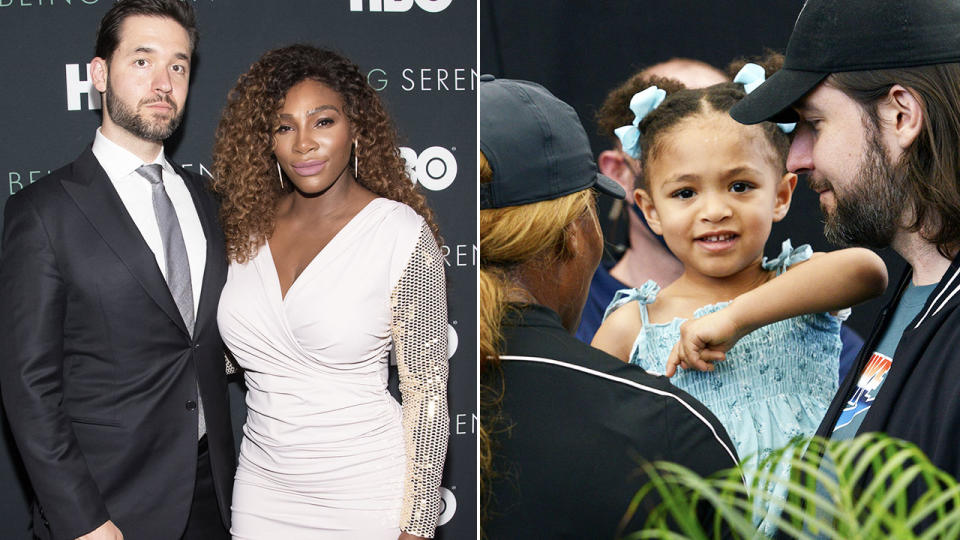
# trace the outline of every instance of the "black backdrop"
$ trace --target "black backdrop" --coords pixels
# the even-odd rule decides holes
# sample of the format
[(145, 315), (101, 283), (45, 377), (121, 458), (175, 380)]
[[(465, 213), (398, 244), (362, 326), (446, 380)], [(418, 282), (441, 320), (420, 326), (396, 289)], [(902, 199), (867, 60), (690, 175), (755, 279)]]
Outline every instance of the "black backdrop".
[[(595, 155), (610, 147), (609, 138), (597, 134), (593, 118), (608, 92), (639, 69), (675, 57), (696, 58), (722, 69), (736, 57), (761, 55), (766, 47), (784, 52), (794, 22), (802, 6), (802, 0), (610, 0), (601, 2), (548, 0), (533, 2), (519, 2), (512, 0), (480, 0), (480, 71), (502, 77), (531, 80), (542, 84), (577, 110), (591, 139)], [(791, 210), (782, 222), (775, 224), (766, 248), (767, 255), (777, 256), (782, 239), (791, 238), (794, 246), (809, 242), (817, 252), (835, 249), (823, 238), (821, 217), (816, 196), (802, 180), (796, 189)], [(849, 324), (866, 338), (877, 314), (892, 292), (889, 288), (884, 296), (854, 308)], [(880, 253), (887, 263), (891, 282), (895, 284), (906, 263), (888, 248)], [(601, 215), (605, 216), (609, 203), (602, 201)]]
[[(445, 243), (452, 350), (450, 391), (451, 439), (442, 487), (445, 506), (437, 538), (474, 538), (476, 526), (476, 367), (475, 221), (477, 5), (473, 0), (189, 0), (197, 11), (201, 36), (194, 65), (185, 122), (166, 148), (174, 160), (208, 177), (213, 134), (226, 94), (240, 74), (267, 49), (303, 41), (340, 50), (360, 65), (388, 107), (400, 131), (402, 150), (437, 216)], [(86, 65), (93, 55), (93, 42), (98, 21), (112, 4), (112, 0), (0, 0), (0, 66), (2, 70), (0, 168), (0, 208), (11, 193), (75, 158), (92, 139), (101, 115), (89, 105)], [(27, 485), (5, 425), (0, 440), (0, 539), (28, 538)], [(233, 383), (231, 393), (237, 439), (244, 415), (241, 388)]]

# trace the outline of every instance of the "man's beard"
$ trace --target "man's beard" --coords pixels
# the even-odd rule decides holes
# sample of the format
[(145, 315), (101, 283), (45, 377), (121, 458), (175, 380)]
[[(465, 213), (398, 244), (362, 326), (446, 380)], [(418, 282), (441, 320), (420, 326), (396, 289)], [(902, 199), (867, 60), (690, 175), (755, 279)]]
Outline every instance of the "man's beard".
[[(164, 95), (142, 100), (137, 105), (136, 110), (129, 108), (113, 91), (108, 78), (106, 94), (107, 110), (110, 118), (115, 124), (136, 136), (142, 139), (150, 141), (162, 141), (170, 137), (179, 126), (183, 117), (183, 113), (168, 95)], [(135, 111), (142, 107), (160, 101), (164, 102), (172, 107), (171, 112), (173, 116), (165, 122), (150, 122), (141, 114)]]
[(889, 246), (901, 224), (904, 209), (908, 206), (908, 200), (902, 187), (904, 181), (902, 167), (889, 163), (877, 135), (875, 131), (858, 169), (856, 179), (841, 192), (826, 180), (819, 187), (830, 187), (833, 191), (836, 207), (832, 213), (820, 206), (825, 215), (824, 236), (832, 243), (839, 246), (863, 246), (880, 249)]

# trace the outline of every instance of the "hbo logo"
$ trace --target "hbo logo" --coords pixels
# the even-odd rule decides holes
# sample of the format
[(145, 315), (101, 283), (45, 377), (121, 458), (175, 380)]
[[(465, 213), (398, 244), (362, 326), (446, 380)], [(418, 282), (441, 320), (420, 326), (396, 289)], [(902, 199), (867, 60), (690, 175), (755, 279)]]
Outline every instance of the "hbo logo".
[[(425, 12), (436, 13), (442, 11), (448, 7), (452, 2), (452, 0), (368, 0), (369, 12), (408, 12), (413, 6), (415, 2)], [(350, 0), (350, 11), (363, 11), (363, 6), (364, 0)]]
[(455, 515), (457, 508), (457, 503), (456, 498), (452, 491), (444, 487), (440, 487), (439, 489), (441, 497), (441, 511), (438, 517), (438, 526), (442, 526), (449, 522)]
[(408, 147), (400, 147), (400, 153), (406, 163), (407, 172), (413, 183), (420, 183), (423, 187), (432, 191), (439, 191), (445, 189), (451, 185), (456, 177), (457, 171), (457, 163), (454, 155), (448, 149), (437, 146), (433, 146), (426, 149), (418, 156), (414, 150)]

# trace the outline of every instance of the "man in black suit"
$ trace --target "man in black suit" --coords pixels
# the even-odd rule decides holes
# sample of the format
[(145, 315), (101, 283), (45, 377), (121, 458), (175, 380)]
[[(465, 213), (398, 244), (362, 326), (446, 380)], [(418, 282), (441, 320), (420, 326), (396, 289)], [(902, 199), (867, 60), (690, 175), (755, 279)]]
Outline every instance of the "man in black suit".
[(119, 0), (101, 20), (90, 77), (103, 98), (103, 119), (94, 141), (75, 161), (10, 197), (6, 206), (0, 272), (0, 325), (7, 333), (0, 363), (0, 390), (15, 439), (35, 493), (33, 533), (40, 538), (131, 539), (226, 538), (235, 461), (221, 342), (215, 314), (227, 268), (222, 235), (216, 223), (216, 207), (199, 177), (166, 160), (162, 143), (178, 126), (184, 110), (196, 33), (191, 3), (174, 0)]

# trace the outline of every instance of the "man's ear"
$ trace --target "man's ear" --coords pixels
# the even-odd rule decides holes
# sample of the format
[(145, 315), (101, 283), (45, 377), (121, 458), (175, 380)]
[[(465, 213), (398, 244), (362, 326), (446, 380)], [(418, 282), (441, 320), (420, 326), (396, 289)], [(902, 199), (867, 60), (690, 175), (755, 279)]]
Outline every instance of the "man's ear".
[(878, 113), (882, 120), (881, 126), (891, 126), (884, 138), (894, 147), (902, 151), (910, 147), (919, 135), (923, 128), (924, 120), (924, 114), (923, 104), (918, 96), (908, 88), (895, 84), (888, 90), (887, 99), (878, 103)]
[(620, 150), (607, 150), (600, 153), (597, 164), (600, 172), (616, 181), (623, 188), (626, 193), (630, 193), (634, 188), (634, 184), (635, 180), (633, 172), (627, 162), (627, 158)]
[(640, 208), (648, 225), (652, 231), (658, 235), (663, 235), (658, 213), (653, 203), (652, 198), (646, 190), (642, 189), (637, 189), (633, 191), (634, 200)]
[(90, 74), (94, 87), (101, 93), (105, 92), (107, 87), (107, 77), (108, 73), (107, 62), (104, 58), (96, 57), (90, 61)]
[(782, 176), (776, 187), (774, 212), (773, 217), (773, 222), (779, 222), (786, 216), (791, 204), (793, 193), (798, 181), (798, 177), (796, 173), (788, 172)]

